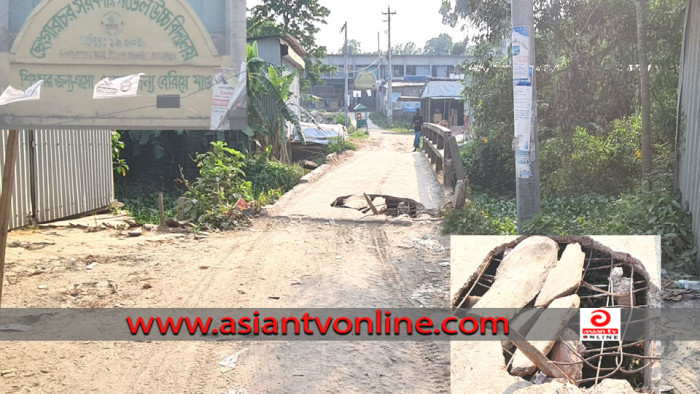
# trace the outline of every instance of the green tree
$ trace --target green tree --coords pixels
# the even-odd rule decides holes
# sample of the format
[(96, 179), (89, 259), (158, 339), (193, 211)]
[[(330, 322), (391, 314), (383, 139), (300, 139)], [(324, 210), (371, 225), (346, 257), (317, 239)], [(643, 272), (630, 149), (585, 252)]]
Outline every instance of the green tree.
[(465, 55), (466, 53), (467, 45), (465, 41), (461, 42), (454, 43), (454, 44), (451, 49), (451, 55), (457, 55), (455, 56)]
[(306, 60), (307, 65), (304, 83), (305, 89), (311, 82), (321, 83), (320, 76), (321, 72), (330, 72), (333, 68), (321, 63), (320, 59), (324, 58), (327, 53), (326, 47), (317, 45), (315, 37), (320, 30), (320, 24), (326, 24), (326, 19), (330, 14), (330, 10), (320, 4), (319, 0), (261, 0), (261, 4), (251, 8), (252, 21), (248, 24), (254, 26), (265, 23), (269, 25), (269, 21), (273, 21), (279, 28), (278, 33), (287, 33), (299, 41), (307, 53)]
[(416, 43), (412, 42), (406, 42), (408, 43), (395, 45), (393, 48), (393, 54), (398, 55), (417, 55), (421, 53), (420, 49), (417, 47)]
[(453, 44), (452, 38), (447, 34), (443, 33), (436, 37), (432, 38), (426, 42), (423, 53), (429, 55), (446, 55), (450, 54)]
[[(354, 39), (349, 39), (347, 44), (348, 48), (348, 54), (351, 55), (358, 55), (362, 53), (360, 47), (361, 43), (358, 41)], [(343, 47), (342, 47), (338, 50), (338, 54), (343, 54)]]
[[(637, 115), (640, 111), (639, 73), (629, 66), (639, 62), (635, 0), (560, 0), (556, 1), (534, 0), (534, 10), (537, 52), (538, 117), (542, 144), (553, 138), (562, 139), (557, 160), (567, 160), (576, 153), (571, 140), (582, 130), (594, 137), (605, 137), (615, 130), (617, 121)], [(476, 120), (474, 131), (477, 137), (474, 141), (489, 140), (487, 146), (471, 149), (467, 157), (481, 169), (500, 168), (513, 156), (511, 144), (513, 130), (511, 64), (508, 47), (511, 32), (509, 3), (483, 0), (445, 0), (441, 9), (444, 22), (452, 26), (467, 25), (477, 29), (472, 37), (474, 59), (469, 59), (464, 65), (469, 83), (464, 91)], [(650, 66), (651, 118), (652, 139), (655, 155), (664, 154), (660, 159), (664, 172), (672, 169), (672, 151), (664, 141), (673, 141), (675, 132), (677, 87), (684, 4), (683, 0), (652, 0), (646, 13), (648, 57)], [(506, 184), (513, 175), (504, 171), (500, 176), (488, 175), (494, 184)], [(560, 168), (559, 163), (543, 163), (541, 168)], [(543, 170), (542, 175), (545, 184), (550, 174)], [(490, 165), (482, 159), (497, 160)], [(657, 176), (668, 181), (672, 176)]]

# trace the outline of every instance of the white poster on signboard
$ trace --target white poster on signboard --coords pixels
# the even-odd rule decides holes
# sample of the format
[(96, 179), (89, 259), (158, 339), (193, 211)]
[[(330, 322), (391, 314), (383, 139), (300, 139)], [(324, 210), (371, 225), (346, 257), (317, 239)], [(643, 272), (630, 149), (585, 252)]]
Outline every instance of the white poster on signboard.
[(0, 106), (6, 105), (11, 103), (23, 101), (38, 100), (40, 99), (41, 87), (45, 80), (40, 80), (28, 88), (24, 91), (16, 89), (11, 86), (7, 87), (0, 96)]
[(93, 99), (103, 99), (136, 96), (139, 88), (140, 77), (146, 75), (145, 73), (141, 73), (113, 79), (108, 78), (108, 77), (101, 80), (94, 86)]

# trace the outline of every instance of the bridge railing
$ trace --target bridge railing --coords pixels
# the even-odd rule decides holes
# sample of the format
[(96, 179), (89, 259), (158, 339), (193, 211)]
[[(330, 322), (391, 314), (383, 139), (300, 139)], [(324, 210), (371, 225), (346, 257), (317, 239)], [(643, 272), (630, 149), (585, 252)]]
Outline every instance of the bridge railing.
[(443, 172), (443, 183), (452, 187), (456, 186), (457, 182), (466, 178), (466, 170), (460, 156), (457, 142), (450, 129), (433, 123), (424, 123), (422, 131), (423, 133), (423, 149), (431, 161), (431, 165), (435, 165), (436, 174)]

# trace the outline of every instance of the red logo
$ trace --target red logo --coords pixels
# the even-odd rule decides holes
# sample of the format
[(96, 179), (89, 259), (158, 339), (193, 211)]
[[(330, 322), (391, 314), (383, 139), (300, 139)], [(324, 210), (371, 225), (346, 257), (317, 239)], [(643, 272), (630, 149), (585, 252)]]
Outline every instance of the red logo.
[(611, 320), (611, 316), (610, 313), (603, 309), (599, 309), (592, 312), (590, 321), (593, 326), (598, 327), (603, 327), (609, 324)]

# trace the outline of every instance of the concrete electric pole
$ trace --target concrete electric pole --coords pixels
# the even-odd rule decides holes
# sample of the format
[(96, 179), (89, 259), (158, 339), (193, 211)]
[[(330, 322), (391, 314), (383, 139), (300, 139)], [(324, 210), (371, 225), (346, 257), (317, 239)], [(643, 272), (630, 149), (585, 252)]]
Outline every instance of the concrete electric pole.
[[(245, 28), (246, 24), (246, 0), (226, 0), (225, 5), (226, 18), (225, 33), (225, 44), (231, 57), (231, 67), (235, 73), (241, 73), (246, 71), (247, 54), (246, 45), (246, 32)], [(240, 130), (246, 127), (244, 115), (235, 117), (233, 109), (229, 109), (221, 128), (224, 130)], [(224, 132), (220, 130), (216, 135), (219, 140), (223, 139)], [(232, 122), (235, 118), (237, 120)]]
[(533, 17), (533, 0), (511, 0), (512, 29), (512, 44), (514, 99), (514, 114), (516, 174), (516, 191), (518, 228), (522, 230), (523, 223), (541, 212), (539, 175), (537, 108), (537, 98), (535, 72), (536, 66), (535, 35)]
[(344, 41), (343, 51), (344, 57), (344, 66), (345, 70), (344, 75), (345, 75), (344, 88), (344, 98), (345, 120), (345, 125), (347, 129), (349, 122), (348, 116), (349, 112), (348, 104), (349, 106), (348, 76), (349, 72), (348, 65), (348, 40), (347, 23), (346, 21), (341, 30), (345, 32)]
[(391, 16), (396, 14), (396, 12), (391, 12), (389, 5), (388, 8), (387, 13), (382, 13), (383, 15), (387, 15), (388, 19), (388, 78), (387, 101), (387, 118), (389, 125), (393, 125), (393, 98), (392, 85), (393, 75), (392, 58), (391, 35)]

